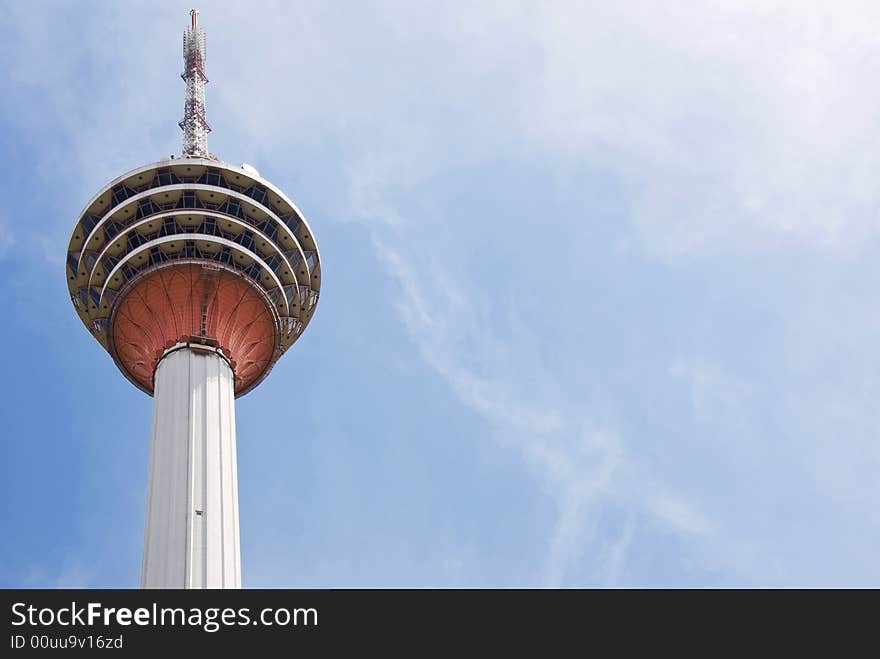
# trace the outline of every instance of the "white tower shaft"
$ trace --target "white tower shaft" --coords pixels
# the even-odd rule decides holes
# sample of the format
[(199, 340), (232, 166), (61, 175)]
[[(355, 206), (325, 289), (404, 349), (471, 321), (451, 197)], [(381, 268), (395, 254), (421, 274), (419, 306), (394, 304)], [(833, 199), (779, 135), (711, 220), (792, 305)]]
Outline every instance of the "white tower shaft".
[(157, 366), (155, 376), (154, 409), (142, 577), (142, 588), (241, 588), (233, 372), (223, 357), (212, 350), (198, 350), (182, 347), (167, 353)]

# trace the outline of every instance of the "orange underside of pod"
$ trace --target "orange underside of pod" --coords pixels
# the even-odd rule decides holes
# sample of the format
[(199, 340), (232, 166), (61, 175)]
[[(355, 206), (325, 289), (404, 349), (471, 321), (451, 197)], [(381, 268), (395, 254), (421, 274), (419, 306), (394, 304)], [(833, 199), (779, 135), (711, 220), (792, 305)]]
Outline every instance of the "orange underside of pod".
[(275, 325), (267, 304), (253, 287), (236, 275), (224, 270), (209, 269), (198, 265), (187, 264), (158, 270), (146, 276), (134, 285), (119, 303), (112, 328), (112, 336), (116, 357), (131, 377), (152, 393), (153, 375), (157, 362), (167, 348), (195, 337), (205, 337), (215, 343), (231, 361), (235, 375), (235, 389), (240, 392), (258, 379), (272, 363), (275, 338)]

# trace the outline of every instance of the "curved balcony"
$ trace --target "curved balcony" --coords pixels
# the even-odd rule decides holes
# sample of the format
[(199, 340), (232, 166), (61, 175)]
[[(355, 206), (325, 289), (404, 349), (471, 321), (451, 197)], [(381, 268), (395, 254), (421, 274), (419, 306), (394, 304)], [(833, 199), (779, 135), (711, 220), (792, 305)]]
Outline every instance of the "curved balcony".
[[(320, 290), (320, 256), (310, 228), (297, 207), (275, 187), (252, 172), (212, 160), (189, 158), (165, 161), (134, 170), (107, 185), (90, 202), (77, 221), (68, 248), (67, 277), (72, 301), (84, 324), (113, 357), (124, 374), (143, 390), (151, 394), (154, 353), (168, 341), (212, 341), (221, 345), (236, 364), (236, 395), (244, 394), (263, 378), (278, 358), (299, 337), (312, 316)], [(237, 290), (247, 302), (247, 313), (260, 318), (260, 340), (242, 343), (224, 326), (206, 322), (211, 313), (227, 314), (206, 291), (212, 291), (215, 280), (223, 282), (223, 290)], [(165, 316), (164, 306), (177, 304), (203, 315), (200, 321), (154, 328), (156, 318)], [(144, 307), (144, 290), (156, 291), (173, 280), (174, 295), (155, 297)], [(176, 271), (189, 273), (189, 288), (171, 275)], [(237, 314), (242, 326), (253, 327), (248, 315)], [(256, 345), (261, 347), (259, 358), (251, 358)], [(137, 326), (153, 328), (144, 334)]]

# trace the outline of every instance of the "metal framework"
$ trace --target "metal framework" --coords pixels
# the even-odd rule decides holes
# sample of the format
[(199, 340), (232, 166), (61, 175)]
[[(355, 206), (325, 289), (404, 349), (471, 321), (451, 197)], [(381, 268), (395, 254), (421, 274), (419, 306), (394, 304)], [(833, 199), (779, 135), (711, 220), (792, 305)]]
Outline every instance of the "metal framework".
[(184, 133), (182, 155), (186, 157), (209, 157), (207, 139), (207, 135), (211, 130), (206, 118), (205, 95), (205, 85), (208, 81), (205, 72), (206, 42), (204, 31), (197, 26), (198, 9), (191, 9), (191, 28), (185, 31), (183, 37), (183, 55), (185, 68), (181, 76), (186, 84), (186, 96), (184, 118), (178, 123)]

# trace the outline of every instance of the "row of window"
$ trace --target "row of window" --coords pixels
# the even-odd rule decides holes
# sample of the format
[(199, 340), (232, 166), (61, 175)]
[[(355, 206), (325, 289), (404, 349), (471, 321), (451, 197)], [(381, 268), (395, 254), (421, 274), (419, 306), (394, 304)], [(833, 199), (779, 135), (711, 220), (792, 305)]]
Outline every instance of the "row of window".
[(271, 194), (264, 185), (248, 180), (251, 184), (247, 186), (241, 186), (227, 180), (224, 172), (217, 168), (209, 167), (199, 176), (182, 176), (179, 169), (160, 168), (154, 173), (153, 177), (142, 184), (133, 187), (120, 183), (112, 188), (111, 193), (114, 206), (143, 191), (167, 185), (186, 183), (194, 183), (210, 185), (230, 189), (244, 194), (265, 205), (269, 205)]
[(260, 281), (262, 270), (258, 262), (254, 262), (245, 267), (236, 262), (235, 255), (229, 246), (224, 245), (215, 250), (203, 251), (198, 248), (194, 241), (184, 241), (184, 248), (178, 252), (172, 253), (165, 253), (157, 247), (151, 248), (147, 259), (138, 264), (131, 261), (126, 262), (120, 269), (124, 282), (129, 280), (139, 272), (145, 268), (172, 260), (188, 258), (201, 258), (215, 260), (231, 266), (255, 280)]
[[(246, 215), (238, 200), (229, 198), (218, 204), (206, 204), (199, 200), (195, 191), (183, 191), (180, 198), (175, 202), (167, 204), (159, 204), (151, 199), (144, 199), (140, 201), (134, 217), (123, 222), (115, 221), (108, 221), (105, 226), (105, 238), (109, 242), (132, 223), (166, 210), (177, 209), (207, 209), (237, 217), (266, 234), (273, 242), (279, 242), (279, 228), (276, 222), (271, 218), (258, 222)], [(90, 215), (83, 218), (81, 223), (83, 231), (88, 234), (100, 220), (100, 216)], [(291, 214), (281, 218), (294, 234), (300, 222), (297, 215)], [(77, 266), (71, 261), (71, 268), (75, 270)], [(310, 265), (308, 269), (312, 270), (314, 266)], [(294, 250), (292, 245), (289, 250)]]
[[(239, 200), (234, 198), (227, 198), (218, 203), (206, 202), (200, 199), (194, 190), (184, 190), (176, 201), (165, 203), (159, 203), (151, 198), (142, 199), (138, 203), (134, 216), (121, 221), (110, 220), (105, 225), (105, 236), (108, 241), (114, 237), (132, 223), (164, 211), (181, 209), (208, 210), (236, 217), (258, 228), (275, 241), (278, 236), (278, 224), (271, 218), (258, 221), (246, 214)], [(295, 235), (301, 221), (295, 214), (289, 214), (280, 218)], [(83, 228), (90, 232), (97, 223), (94, 219), (98, 216), (89, 216), (83, 220)]]
[[(150, 267), (171, 261), (185, 259), (208, 259), (227, 264), (254, 280), (259, 281), (262, 271), (260, 265), (254, 262), (246, 266), (242, 265), (233, 251), (227, 246), (221, 246), (218, 250), (204, 251), (199, 248), (195, 241), (186, 240), (181, 251), (169, 254), (156, 247), (150, 249), (145, 260), (139, 263), (127, 262), (118, 270), (121, 280), (115, 290), (108, 287), (104, 293), (104, 306), (113, 305), (121, 285), (130, 280), (140, 272)], [(306, 311), (315, 305), (318, 294), (306, 285), (288, 285), (280, 289), (276, 286), (265, 287), (268, 293), (277, 306), (282, 306), (286, 298), (292, 306), (300, 305)], [(101, 287), (95, 286), (78, 288), (72, 299), (75, 305), (81, 309), (91, 307), (94, 311), (101, 302)]]
[[(177, 235), (183, 233), (196, 233), (219, 237), (235, 242), (252, 251), (257, 251), (257, 242), (262, 247), (266, 240), (250, 229), (243, 229), (237, 233), (223, 228), (230, 223), (225, 223), (219, 218), (208, 217), (195, 225), (185, 226), (174, 218), (166, 218), (158, 220), (159, 228), (145, 234), (135, 231), (129, 232), (126, 236), (126, 253), (159, 237)], [(282, 252), (293, 268), (301, 261), (300, 251), (292, 248)], [(279, 257), (277, 262), (282, 262)]]
[[(183, 233), (196, 233), (225, 238), (251, 251), (256, 251), (256, 242), (263, 240), (247, 228), (238, 234), (226, 233), (220, 227), (216, 219), (208, 218), (196, 227), (183, 227), (171, 218), (164, 218), (159, 229), (147, 236), (132, 231), (126, 238), (126, 250), (122, 257), (106, 254), (100, 260), (101, 269), (108, 273), (131, 251), (160, 237), (176, 235)], [(275, 253), (264, 259), (264, 263), (281, 279), (290, 274), (288, 266), (295, 268), (301, 263), (300, 251), (289, 250), (282, 255)], [(77, 254), (68, 252), (68, 264), (72, 269), (80, 266), (82, 272), (91, 272), (98, 261), (98, 253), (93, 251), (84, 251), (81, 260), (77, 263)], [(313, 274), (317, 261), (315, 251), (305, 251), (305, 260), (309, 273)], [(223, 250), (229, 250), (229, 246), (221, 246)], [(216, 249), (204, 252), (214, 254)], [(183, 241), (187, 245), (193, 241)]]
[[(225, 233), (213, 218), (209, 218), (196, 227), (183, 227), (170, 218), (165, 218), (157, 231), (147, 235), (132, 232), (127, 235), (125, 254), (162, 236), (172, 236), (184, 233), (194, 233), (225, 238), (252, 252), (257, 252), (256, 243), (264, 241), (252, 231), (246, 229), (237, 234)], [(281, 280), (291, 274), (289, 267), (297, 268), (302, 258), (299, 251), (288, 250), (283, 256), (276, 252), (262, 260)], [(101, 259), (101, 266), (104, 272), (109, 272), (124, 258), (106, 254)], [(96, 253), (91, 251), (83, 253), (83, 264), (91, 270), (95, 265)], [(314, 252), (308, 252), (306, 260), (311, 273), (316, 262)]]

